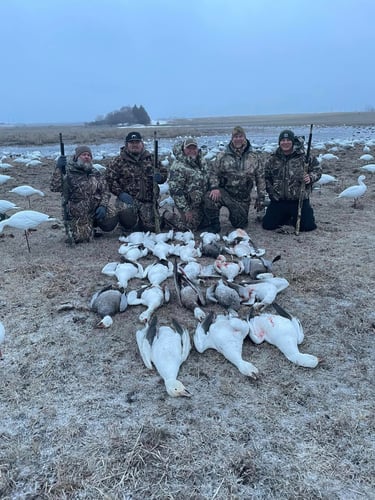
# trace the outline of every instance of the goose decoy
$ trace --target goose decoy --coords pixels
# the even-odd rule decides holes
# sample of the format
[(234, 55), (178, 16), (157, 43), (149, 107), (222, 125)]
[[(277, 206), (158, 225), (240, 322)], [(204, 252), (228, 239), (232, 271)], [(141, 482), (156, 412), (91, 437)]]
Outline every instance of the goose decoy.
[(14, 203), (7, 200), (0, 200), (0, 219), (0, 221), (2, 217), (1, 216), (5, 216), (6, 212), (13, 209), (17, 209), (21, 208), (17, 206)]
[[(0, 346), (3, 344), (5, 339), (5, 329), (3, 324), (0, 320)], [(4, 358), (3, 357), (2, 351), (0, 347), (0, 359)]]
[(14, 188), (9, 192), (14, 193), (24, 197), (28, 199), (29, 207), (30, 208), (31, 207), (31, 203), (30, 198), (35, 195), (44, 196), (46, 195), (40, 190), (36, 189), (31, 186), (27, 185), (23, 185)]
[(358, 185), (354, 185), (347, 188), (338, 195), (337, 198), (350, 198), (354, 200), (353, 205), (354, 208), (356, 208), (358, 199), (364, 195), (367, 189), (367, 186), (362, 182), (366, 179), (365, 175), (360, 175), (358, 178)]
[(194, 336), (194, 344), (198, 352), (202, 353), (208, 348), (214, 349), (223, 355), (229, 361), (236, 366), (242, 374), (251, 377), (255, 379), (258, 373), (258, 369), (251, 363), (243, 360), (242, 353), (243, 342), (249, 331), (249, 327), (248, 322), (235, 317), (220, 315), (213, 321), (214, 316), (211, 311), (200, 324), (197, 325)]
[(23, 230), (24, 232), (29, 252), (30, 252), (30, 247), (28, 238), (28, 234), (31, 229), (35, 229), (39, 225), (44, 222), (57, 220), (43, 213), (31, 210), (23, 210), (25, 211), (20, 211), (14, 214), (10, 217), (0, 222), (0, 235), (3, 231), (4, 227), (9, 226), (18, 229)]
[(212, 285), (206, 289), (206, 297), (208, 302), (212, 302), (217, 303), (226, 309), (238, 311), (241, 305), (241, 299), (238, 293), (232, 288), (225, 284), (223, 280), (219, 279), (217, 284)]
[(8, 175), (6, 175), (0, 174), (0, 185), (4, 184), (5, 183), (11, 179), (14, 178)]
[(140, 314), (139, 319), (140, 322), (148, 322), (155, 311), (165, 303), (169, 302), (170, 296), (169, 288), (165, 287), (163, 288), (158, 285), (154, 285), (138, 290), (133, 290), (128, 293), (127, 298), (128, 305), (144, 305), (148, 308)]
[(315, 368), (321, 360), (316, 356), (305, 354), (299, 352), (298, 345), (303, 341), (304, 335), (302, 326), (299, 320), (283, 310), (279, 305), (274, 303), (273, 305), (279, 314), (268, 314), (264, 313), (249, 319), (249, 336), (254, 343), (259, 344), (265, 341), (278, 348), (286, 357), (291, 362), (304, 367)]
[(102, 290), (95, 292), (90, 302), (90, 306), (91, 310), (97, 313), (101, 316), (101, 320), (96, 326), (100, 328), (109, 328), (113, 323), (112, 317), (119, 312), (125, 311), (127, 307), (127, 298), (125, 293), (119, 290), (113, 289), (111, 287), (107, 287)]
[(372, 176), (375, 172), (375, 164), (368, 164), (361, 167), (361, 170), (363, 170), (371, 174)]
[(188, 331), (180, 326), (176, 320), (172, 320), (174, 329), (168, 326), (157, 326), (157, 316), (154, 315), (149, 323), (143, 329), (136, 332), (136, 338), (138, 346), (143, 362), (147, 368), (152, 369), (152, 364), (163, 379), (167, 393), (173, 397), (179, 397), (181, 396), (190, 397), (191, 393), (186, 388), (177, 378), (179, 370), (181, 365), (187, 358), (191, 349), (190, 337)]

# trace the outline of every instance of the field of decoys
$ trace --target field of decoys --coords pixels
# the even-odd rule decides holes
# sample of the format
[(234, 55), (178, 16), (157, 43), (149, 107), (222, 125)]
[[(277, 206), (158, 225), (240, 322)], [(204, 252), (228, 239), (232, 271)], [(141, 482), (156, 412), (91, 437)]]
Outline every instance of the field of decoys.
[[(49, 183), (59, 146), (43, 139), (43, 131), (38, 132), (39, 144), (9, 142), (0, 146), (0, 245), (1, 262), (0, 301), (0, 397), (2, 404), (0, 462), (0, 498), (250, 498), (369, 499), (373, 492), (373, 390), (375, 317), (373, 295), (374, 277), (375, 127), (346, 118), (344, 123), (321, 123), (314, 128), (312, 153), (321, 162), (323, 175), (310, 194), (318, 230), (295, 235), (293, 226), (285, 226), (279, 231), (264, 231), (251, 207), (247, 229), (231, 228), (225, 209), (221, 214), (221, 234), (181, 232), (166, 227), (161, 233), (123, 233), (119, 227), (86, 244), (68, 246), (62, 220), (60, 194), (50, 192)], [(312, 118), (307, 115), (303, 121), (250, 125), (242, 123), (252, 144), (265, 158), (275, 149), (278, 132), (286, 126), (305, 136)], [(211, 162), (229, 140), (232, 124), (196, 122), (197, 140)], [(158, 132), (160, 158), (167, 167), (173, 161), (172, 144), (195, 131), (194, 123)], [(123, 144), (120, 140), (93, 140), (94, 162), (102, 171)], [(161, 186), (160, 208), (174, 206), (166, 184)], [(67, 154), (91, 135), (84, 127), (82, 141), (65, 141)], [(153, 150), (152, 132), (143, 132), (149, 149)], [(14, 138), (25, 133), (15, 129)]]

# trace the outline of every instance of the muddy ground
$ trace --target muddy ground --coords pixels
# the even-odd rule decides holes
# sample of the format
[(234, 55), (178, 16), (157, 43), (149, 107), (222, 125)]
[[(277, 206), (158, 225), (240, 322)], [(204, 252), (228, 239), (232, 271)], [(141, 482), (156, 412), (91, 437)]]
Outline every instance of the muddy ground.
[[(108, 331), (94, 328), (99, 318), (87, 309), (92, 293), (114, 281), (100, 272), (105, 264), (118, 259), (120, 229), (76, 248), (67, 246), (62, 222), (44, 224), (31, 234), (29, 254), (22, 232), (6, 228), (0, 239), (0, 318), (7, 330), (1, 363), (0, 490), (1, 499), (148, 499), (244, 499), (369, 499), (374, 495), (374, 432), (373, 345), (375, 326), (373, 289), (375, 276), (374, 259), (375, 236), (374, 229), (375, 179), (367, 175), (368, 190), (356, 209), (348, 199), (336, 199), (338, 192), (355, 183), (361, 172), (363, 145), (335, 152), (339, 159), (324, 163), (323, 172), (336, 176), (340, 181), (313, 192), (312, 198), (318, 229), (312, 233), (295, 235), (262, 230), (251, 210), (248, 232), (270, 259), (280, 253), (281, 259), (275, 266), (275, 273), (288, 279), (290, 284), (277, 301), (302, 322), (306, 335), (300, 350), (325, 359), (316, 369), (301, 368), (289, 362), (276, 348), (266, 344), (254, 345), (247, 337), (242, 355), (260, 370), (259, 380), (248, 379), (213, 349), (200, 355), (193, 347), (187, 361), (182, 365), (179, 377), (192, 394), (191, 398), (169, 398), (159, 375), (143, 366), (135, 339), (143, 306), (133, 306), (115, 317), (113, 326)], [(17, 166), (6, 172), (14, 178), (0, 186), (0, 196), (27, 209), (27, 201), (7, 192), (19, 184), (29, 184), (45, 192), (45, 197), (32, 197), (31, 208), (61, 219), (59, 194), (48, 191), (52, 162), (44, 160), (41, 167)], [(161, 323), (168, 324), (174, 316), (193, 334), (197, 323), (191, 313), (179, 307), (172, 289), (171, 302), (157, 312)], [(232, 230), (223, 212), (223, 235)], [(141, 261), (145, 265), (154, 261), (150, 256)], [(136, 288), (141, 282), (130, 281), (130, 288)]]

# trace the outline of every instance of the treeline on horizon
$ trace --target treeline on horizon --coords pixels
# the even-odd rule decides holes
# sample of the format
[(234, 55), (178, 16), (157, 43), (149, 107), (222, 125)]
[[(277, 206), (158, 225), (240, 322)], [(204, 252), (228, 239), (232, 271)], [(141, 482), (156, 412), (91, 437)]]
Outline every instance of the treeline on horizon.
[(97, 117), (95, 121), (87, 123), (87, 125), (94, 126), (107, 125), (111, 125), (115, 126), (120, 125), (132, 125), (136, 124), (149, 125), (151, 124), (151, 119), (149, 115), (143, 105), (139, 106), (136, 105), (132, 106), (124, 106), (117, 110), (110, 112), (106, 115)]

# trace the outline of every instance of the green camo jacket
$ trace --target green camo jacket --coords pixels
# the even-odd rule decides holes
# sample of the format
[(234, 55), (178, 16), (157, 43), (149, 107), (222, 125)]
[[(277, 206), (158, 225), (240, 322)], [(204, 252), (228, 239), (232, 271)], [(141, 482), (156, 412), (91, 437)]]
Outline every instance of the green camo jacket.
[[(296, 149), (291, 155), (286, 155), (278, 148), (275, 153), (271, 155), (265, 166), (265, 176), (267, 192), (271, 200), (278, 201), (295, 201), (299, 200), (301, 189), (301, 185), (305, 167), (305, 157), (304, 150), (300, 148)], [(315, 157), (311, 157), (307, 166), (306, 172), (310, 175), (311, 181), (304, 193), (304, 198), (308, 200), (311, 190), (312, 184), (321, 178), (322, 171), (319, 163)]]

